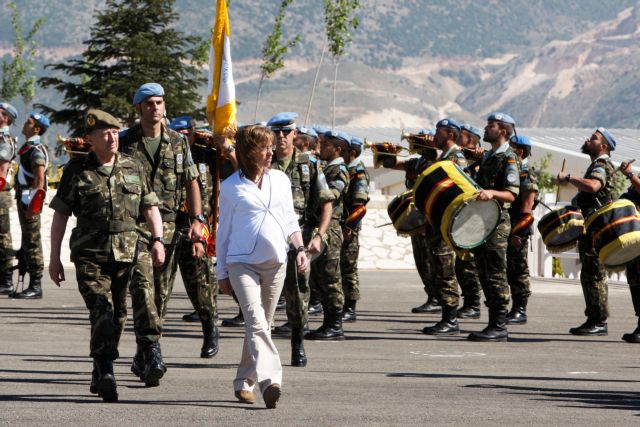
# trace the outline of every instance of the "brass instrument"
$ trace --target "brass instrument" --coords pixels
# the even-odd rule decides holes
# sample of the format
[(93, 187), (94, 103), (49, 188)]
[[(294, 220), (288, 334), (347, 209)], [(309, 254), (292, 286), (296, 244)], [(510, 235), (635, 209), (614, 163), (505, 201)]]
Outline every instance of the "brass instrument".
[(406, 139), (409, 143), (409, 153), (417, 153), (421, 150), (425, 148), (435, 150), (437, 149), (434, 144), (434, 140), (433, 136), (426, 134), (414, 134), (407, 132), (403, 129), (401, 133), (401, 141)]
[[(370, 149), (373, 153), (373, 161), (376, 168), (382, 166), (385, 158), (394, 157), (409, 157), (411, 153), (410, 153), (408, 148), (393, 143), (387, 142), (379, 142), (373, 143), (364, 138), (364, 147)], [(407, 151), (406, 154), (400, 152), (402, 151)]]
[(64, 150), (68, 153), (69, 157), (73, 159), (81, 155), (85, 155), (89, 153), (92, 149), (91, 145), (83, 138), (79, 137), (75, 138), (63, 137), (58, 134), (56, 138), (57, 142), (63, 145)]
[(206, 147), (211, 148), (215, 150), (216, 146), (212, 132), (208, 130), (203, 129), (199, 129), (194, 131), (194, 144), (202, 147)]

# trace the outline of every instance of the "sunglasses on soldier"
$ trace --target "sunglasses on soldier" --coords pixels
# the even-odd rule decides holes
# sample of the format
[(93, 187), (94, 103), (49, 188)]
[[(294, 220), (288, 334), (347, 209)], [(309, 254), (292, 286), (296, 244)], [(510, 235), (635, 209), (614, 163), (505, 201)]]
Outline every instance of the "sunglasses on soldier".
[(276, 135), (280, 132), (282, 132), (283, 135), (286, 136), (294, 130), (293, 128), (272, 128), (272, 130)]

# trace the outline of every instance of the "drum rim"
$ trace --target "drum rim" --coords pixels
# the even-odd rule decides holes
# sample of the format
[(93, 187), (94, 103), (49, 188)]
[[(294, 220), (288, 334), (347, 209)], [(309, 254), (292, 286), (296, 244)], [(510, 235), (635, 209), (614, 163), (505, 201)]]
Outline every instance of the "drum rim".
[(453, 224), (455, 219), (459, 214), (462, 208), (470, 202), (477, 199), (474, 198), (461, 203), (452, 216), (452, 220), (447, 226), (447, 233), (451, 242), (456, 248), (463, 249), (467, 250), (476, 248), (486, 243), (491, 235), (494, 233), (502, 218), (501, 219), (502, 208), (499, 202), (494, 199), (489, 200), (485, 202), (492, 202), (497, 206), (499, 214), (495, 224), (492, 228), (492, 232), (488, 233), (486, 237), (479, 242), (475, 244), (471, 245), (461, 245), (455, 244), (451, 237), (451, 228)]

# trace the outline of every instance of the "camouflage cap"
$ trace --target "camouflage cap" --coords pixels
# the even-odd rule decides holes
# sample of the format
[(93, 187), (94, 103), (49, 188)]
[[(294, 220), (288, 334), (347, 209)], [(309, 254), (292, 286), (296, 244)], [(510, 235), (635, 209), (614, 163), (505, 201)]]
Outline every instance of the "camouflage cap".
[(89, 109), (85, 114), (84, 123), (87, 134), (95, 129), (100, 129), (113, 128), (120, 129), (122, 126), (120, 122), (114, 117), (110, 114), (100, 110), (96, 109)]

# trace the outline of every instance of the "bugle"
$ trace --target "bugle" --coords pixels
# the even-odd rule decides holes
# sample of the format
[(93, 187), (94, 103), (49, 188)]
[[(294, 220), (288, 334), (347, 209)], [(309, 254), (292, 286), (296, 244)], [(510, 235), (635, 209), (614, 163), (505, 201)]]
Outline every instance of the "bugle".
[(85, 155), (91, 151), (91, 145), (84, 138), (78, 137), (77, 138), (63, 137), (58, 134), (56, 138), (57, 142), (62, 145), (64, 149), (72, 159), (80, 155)]
[[(382, 166), (389, 167), (383, 164), (384, 160), (390, 158), (394, 158), (393, 162), (395, 165), (395, 158), (400, 157), (409, 157), (410, 154), (407, 148), (388, 142), (381, 142), (373, 143), (364, 138), (364, 147), (370, 149), (373, 153), (373, 160), (375, 168)], [(407, 151), (407, 153), (401, 153), (401, 151)]]
[(199, 146), (211, 148), (215, 150), (216, 146), (214, 141), (213, 134), (210, 130), (199, 129), (194, 131), (194, 144)]
[(430, 149), (436, 150), (436, 149), (432, 135), (421, 133), (413, 134), (408, 132), (403, 129), (401, 133), (401, 141), (404, 140), (408, 141), (409, 145), (409, 153), (417, 153), (425, 148)]

